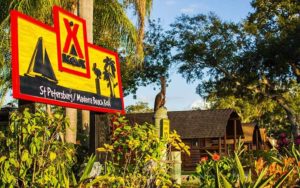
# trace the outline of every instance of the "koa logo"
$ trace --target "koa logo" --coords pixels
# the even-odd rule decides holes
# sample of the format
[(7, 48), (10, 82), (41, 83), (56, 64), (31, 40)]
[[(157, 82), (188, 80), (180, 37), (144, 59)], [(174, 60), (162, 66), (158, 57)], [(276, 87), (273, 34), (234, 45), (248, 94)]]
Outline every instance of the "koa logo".
[(59, 70), (62, 71), (88, 78), (90, 77), (89, 64), (88, 57), (86, 33), (86, 29), (85, 20), (82, 19), (73, 15), (58, 7), (54, 7), (54, 17), (55, 25), (58, 26), (58, 34), (57, 38), (58, 46), (58, 58), (60, 59), (59, 64)]

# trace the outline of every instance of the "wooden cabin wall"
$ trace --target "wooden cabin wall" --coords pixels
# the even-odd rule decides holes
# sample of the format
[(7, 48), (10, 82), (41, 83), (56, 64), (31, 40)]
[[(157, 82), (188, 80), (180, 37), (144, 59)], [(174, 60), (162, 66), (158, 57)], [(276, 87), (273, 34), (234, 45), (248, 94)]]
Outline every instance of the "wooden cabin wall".
[[(183, 170), (188, 171), (194, 171), (201, 158), (202, 157), (210, 155), (206, 152), (208, 151), (212, 153), (216, 152), (217, 154), (221, 150), (222, 153), (225, 153), (224, 139), (222, 138), (196, 138), (194, 139), (183, 139), (183, 142), (190, 147), (190, 156), (189, 156), (185, 154), (182, 155), (182, 166)], [(221, 144), (220, 145), (219, 144), (219, 140), (221, 140)], [(221, 149), (218, 148), (221, 145)]]

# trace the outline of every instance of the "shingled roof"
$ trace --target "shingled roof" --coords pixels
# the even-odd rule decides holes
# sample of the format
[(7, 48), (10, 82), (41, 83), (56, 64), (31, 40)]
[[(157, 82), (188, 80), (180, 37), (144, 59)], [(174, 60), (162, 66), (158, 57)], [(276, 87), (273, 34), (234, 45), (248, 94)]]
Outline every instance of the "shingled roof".
[[(243, 136), (243, 132), (241, 127), (241, 123), (238, 115), (234, 110), (228, 109), (222, 110), (205, 110), (183, 111), (172, 111), (168, 112), (168, 117), (170, 120), (170, 124), (171, 130), (176, 130), (183, 139), (202, 138), (207, 138), (224, 137), (227, 131), (227, 138), (233, 137), (233, 119), (237, 119), (237, 137)], [(136, 114), (127, 114), (127, 117), (131, 123), (145, 123), (143, 122), (154, 123), (153, 113), (140, 113)]]

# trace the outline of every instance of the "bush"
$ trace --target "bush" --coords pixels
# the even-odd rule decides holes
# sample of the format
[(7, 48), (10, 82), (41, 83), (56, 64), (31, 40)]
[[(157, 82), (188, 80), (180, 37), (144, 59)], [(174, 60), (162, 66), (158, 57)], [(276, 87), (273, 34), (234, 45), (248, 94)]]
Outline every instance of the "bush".
[(90, 177), (90, 173), (93, 167), (96, 158), (93, 154), (89, 159), (85, 167), (81, 172), (80, 177), (75, 176), (72, 170), (77, 162), (75, 155), (76, 151), (74, 145), (63, 142), (63, 136), (68, 123), (63, 116), (59, 113), (49, 116), (43, 111), (39, 111), (34, 114), (29, 113), (27, 108), (23, 113), (15, 112), (11, 114), (11, 123), (5, 131), (0, 133), (0, 185), (4, 187), (89, 187), (93, 185), (95, 187), (146, 187), (144, 186), (159, 187), (167, 186), (171, 187), (176, 185), (168, 173), (172, 165), (172, 161), (167, 158), (172, 148), (184, 152), (189, 153), (188, 149), (175, 132), (171, 133), (168, 138), (159, 138), (155, 126), (146, 123), (142, 125), (129, 125), (127, 121), (122, 116), (115, 116), (113, 120), (112, 135), (112, 143), (98, 149), (98, 151), (104, 153), (106, 157), (104, 168), (100, 176), (94, 177)]
[(159, 138), (156, 129), (153, 125), (147, 123), (140, 125), (139, 124), (131, 125), (128, 122), (123, 116), (115, 116), (112, 121), (112, 142), (110, 145), (106, 144), (101, 148), (97, 148), (98, 152), (104, 153), (106, 157), (105, 164), (105, 168), (102, 175), (97, 177), (90, 183), (86, 186), (95, 185), (101, 187), (105, 186), (112, 187), (150, 187), (175, 186), (175, 184), (168, 173), (173, 163), (167, 157), (173, 148), (180, 151), (189, 153), (189, 148), (183, 143), (178, 135), (174, 132), (167, 138)]
[(75, 150), (73, 145), (62, 142), (60, 138), (64, 133), (65, 127), (69, 125), (61, 114), (55, 114), (50, 117), (43, 111), (39, 111), (34, 114), (29, 113), (27, 108), (23, 113), (13, 112), (11, 116), (11, 122), (8, 128), (4, 132), (0, 132), (0, 184), (4, 187), (56, 187), (60, 186), (65, 187), (69, 187), (69, 177), (71, 177), (71, 168), (75, 161), (74, 155)]

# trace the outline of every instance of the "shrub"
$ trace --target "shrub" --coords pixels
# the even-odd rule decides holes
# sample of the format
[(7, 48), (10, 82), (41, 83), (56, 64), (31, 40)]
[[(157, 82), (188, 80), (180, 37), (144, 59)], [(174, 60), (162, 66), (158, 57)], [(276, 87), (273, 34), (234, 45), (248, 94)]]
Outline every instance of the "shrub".
[(69, 186), (69, 177), (71, 177), (71, 168), (75, 161), (74, 155), (75, 151), (74, 146), (61, 141), (60, 136), (64, 134), (65, 127), (69, 124), (67, 122), (61, 114), (55, 114), (50, 117), (43, 111), (38, 111), (34, 114), (29, 113), (27, 108), (23, 113), (13, 112), (11, 116), (11, 122), (7, 129), (3, 132), (0, 132), (0, 184), (5, 187), (56, 187), (60, 186), (67, 187)]
[(131, 125), (128, 122), (123, 116), (115, 116), (112, 121), (112, 143), (104, 145), (104, 147), (98, 149), (98, 151), (104, 153), (106, 155), (105, 168), (102, 175), (96, 178), (89, 184), (86, 186), (95, 185), (100, 187), (104, 186), (129, 187), (149, 187), (176, 186), (168, 173), (167, 173), (173, 163), (168, 158), (172, 148), (180, 151), (189, 153), (189, 149), (181, 140), (179, 136), (176, 132), (172, 132), (168, 138), (159, 138), (156, 129), (153, 125), (147, 123), (140, 125), (139, 124)]

